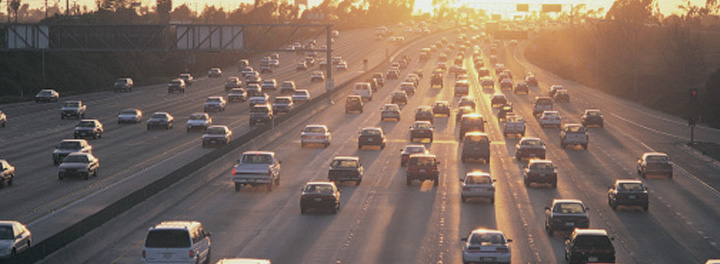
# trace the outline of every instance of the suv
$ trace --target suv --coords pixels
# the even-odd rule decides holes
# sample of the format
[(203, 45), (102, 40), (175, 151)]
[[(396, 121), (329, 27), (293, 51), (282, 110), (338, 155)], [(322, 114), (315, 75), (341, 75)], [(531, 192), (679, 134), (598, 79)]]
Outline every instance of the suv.
[(615, 181), (614, 185), (609, 187), (608, 192), (608, 204), (613, 210), (617, 210), (617, 206), (641, 206), (644, 211), (647, 211), (649, 207), (649, 202), (648, 191), (647, 189), (640, 180), (619, 180), (621, 179)]
[(201, 223), (196, 221), (166, 221), (149, 228), (143, 245), (142, 258), (145, 263), (209, 263), (211, 251), (210, 233), (205, 231)]
[(363, 102), (362, 98), (358, 95), (350, 95), (346, 98), (345, 109), (345, 113), (353, 112), (357, 112), (362, 113), (363, 111)]
[(573, 230), (576, 228), (589, 228), (589, 220), (587, 211), (589, 208), (585, 207), (582, 201), (575, 199), (554, 199), (550, 207), (545, 206), (545, 228), (549, 235), (552, 236), (555, 230), (563, 230), (568, 231)]
[(462, 141), (462, 150), (461, 159), (463, 163), (470, 159), (480, 159), (484, 160), (488, 164), (490, 164), (490, 141), (487, 134), (479, 132), (467, 132), (465, 136)]
[(536, 96), (534, 100), (533, 113), (534, 117), (539, 115), (543, 112), (547, 110), (553, 110), (553, 102), (551, 98), (546, 96)]
[(186, 84), (184, 80), (179, 78), (178, 78), (171, 80), (169, 84), (168, 85), (168, 93), (184, 93), (186, 88)]
[(130, 78), (119, 78), (114, 84), (114, 91), (117, 92), (126, 91), (128, 92), (132, 91), (134, 84), (133, 80)]
[(516, 160), (520, 161), (524, 158), (529, 159), (539, 158), (540, 159), (546, 159), (546, 147), (540, 138), (528, 137), (524, 137), (515, 145), (516, 151), (516, 155), (515, 153)]
[(0, 188), (3, 188), (4, 185), (11, 186), (13, 182), (15, 170), (15, 167), (11, 165), (5, 160), (0, 159)]
[(245, 151), (241, 156), (237, 163), (232, 170), (232, 177), (236, 192), (240, 190), (242, 186), (247, 185), (255, 186), (256, 185), (265, 185), (268, 191), (272, 190), (273, 185), (280, 185), (280, 178), (281, 162), (275, 158), (275, 152), (261, 151)]
[(398, 121), (400, 121), (400, 109), (398, 105), (396, 104), (385, 104), (381, 110), (381, 121), (383, 121), (387, 119), (394, 119)]
[(483, 118), (483, 116), (479, 114), (475, 113), (471, 113), (469, 114), (465, 114), (461, 117), (460, 121), (459, 138), (463, 140), (463, 138), (467, 132), (476, 131), (480, 132), (484, 132), (484, 126), (486, 122)]
[(268, 123), (272, 121), (274, 116), (273, 114), (273, 110), (271, 106), (267, 104), (259, 104), (251, 106), (253, 107), (250, 110), (250, 126), (254, 126), (258, 123)]
[(212, 111), (217, 112), (221, 112), (225, 111), (226, 106), (226, 102), (224, 98), (220, 96), (211, 96), (206, 99), (204, 106), (204, 111), (206, 112), (210, 112)]
[(527, 166), (523, 169), (523, 177), (525, 186), (529, 187), (533, 182), (550, 184), (554, 189), (557, 185), (557, 170), (551, 160), (530, 160)]
[(408, 165), (406, 171), (406, 183), (408, 186), (411, 185), (413, 180), (418, 180), (422, 181), (427, 180), (434, 180), (434, 186), (438, 186), (439, 182), (439, 173), (438, 166), (440, 163), (437, 159), (435, 155), (429, 154), (413, 154), (409, 156)]
[(583, 263), (592, 262), (615, 263), (615, 251), (611, 241), (614, 239), (609, 237), (605, 229), (575, 229), (570, 236), (565, 242), (565, 259), (570, 263)]
[(362, 149), (363, 146), (370, 145), (380, 146), (381, 151), (385, 147), (386, 143), (386, 139), (384, 134), (381, 128), (377, 127), (367, 127), (362, 129), (359, 133), (360, 135), (358, 139), (358, 149)]
[(56, 165), (60, 164), (65, 157), (71, 153), (77, 153), (75, 152), (84, 153), (92, 153), (92, 147), (86, 140), (82, 139), (63, 139), (59, 144), (55, 146), (55, 150), (53, 152), (53, 164)]
[(334, 158), (330, 165), (328, 176), (329, 181), (335, 182), (346, 181), (354, 181), (357, 186), (361, 183), (363, 175), (363, 165), (359, 162), (359, 158), (356, 156), (339, 156)]
[(417, 138), (423, 139), (425, 138), (429, 139), (429, 142), (432, 143), (433, 141), (433, 127), (431, 123), (427, 121), (415, 121), (413, 125), (410, 128), (410, 142), (415, 142), (413, 141)]
[(76, 126), (74, 130), (74, 138), (76, 139), (80, 138), (91, 137), (94, 139), (101, 138), (104, 130), (102, 124), (99, 120), (95, 119), (82, 119)]
[(656, 174), (667, 175), (671, 179), (673, 175), (673, 167), (670, 159), (667, 154), (658, 152), (647, 152), (642, 155), (637, 161), (637, 172), (643, 179), (649, 174)]

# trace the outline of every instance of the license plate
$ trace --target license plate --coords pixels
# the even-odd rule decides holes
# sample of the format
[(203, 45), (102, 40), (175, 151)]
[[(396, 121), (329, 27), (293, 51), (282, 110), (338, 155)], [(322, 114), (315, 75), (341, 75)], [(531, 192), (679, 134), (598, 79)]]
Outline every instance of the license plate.
[(599, 261), (599, 258), (597, 257), (588, 257), (588, 262), (595, 262)]
[(544, 177), (547, 175), (545, 174), (539, 174), (539, 177)]
[(424, 169), (420, 169), (419, 171), (420, 173), (424, 173), (427, 171)]
[(322, 198), (314, 198), (314, 201), (319, 202), (323, 201), (322, 200)]
[(629, 194), (628, 199), (636, 199), (636, 196), (634, 195), (630, 195)]
[(492, 262), (496, 261), (496, 258), (494, 257), (481, 257), (480, 260), (482, 262)]
[(172, 258), (173, 254), (171, 253), (163, 253), (163, 258), (168, 259)]
[(211, 140), (210, 142), (211, 144), (215, 144), (217, 142), (215, 140)]
[(574, 226), (574, 222), (567, 222), (566, 221), (565, 226)]

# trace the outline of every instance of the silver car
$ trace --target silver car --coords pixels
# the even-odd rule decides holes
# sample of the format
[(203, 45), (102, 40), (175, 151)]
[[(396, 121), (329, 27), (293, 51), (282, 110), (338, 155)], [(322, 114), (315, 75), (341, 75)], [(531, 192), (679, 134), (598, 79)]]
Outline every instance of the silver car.
[(32, 237), (31, 233), (26, 226), (16, 221), (0, 221), (0, 259), (9, 259), (14, 258), (17, 254), (30, 248), (32, 241)]
[(216, 112), (220, 112), (225, 111), (226, 106), (226, 102), (224, 98), (220, 96), (211, 96), (206, 99), (204, 106), (204, 111), (207, 112), (215, 111)]
[(327, 126), (323, 125), (307, 125), (301, 133), (301, 146), (304, 147), (308, 144), (321, 144), (325, 147), (329, 147), (332, 136), (331, 132)]
[(65, 157), (72, 153), (80, 152), (81, 153), (92, 153), (92, 146), (84, 139), (65, 139), (60, 142), (55, 148), (53, 152), (53, 161), (54, 165), (58, 165), (63, 161)]
[(466, 242), (463, 248), (463, 253), (462, 255), (463, 263), (483, 263), (487, 262), (494, 263), (511, 263), (511, 250), (508, 243), (513, 241), (510, 239), (506, 239), (505, 235), (500, 231), (487, 229), (476, 229), (469, 234), (467, 238), (462, 238), (462, 241)]
[(398, 105), (396, 104), (385, 104), (382, 109), (381, 116), (381, 121), (383, 121), (387, 119), (395, 119), (399, 122), (401, 118), (400, 115), (400, 109)]
[(206, 113), (192, 113), (186, 124), (187, 132), (192, 132), (190, 131), (197, 130), (204, 131), (213, 124), (213, 121), (211, 117)]
[(128, 109), (123, 109), (118, 115), (118, 123), (140, 123), (142, 120), (142, 111), (138, 109), (130, 108), (126, 108)]
[(232, 131), (227, 126), (221, 125), (215, 125), (208, 127), (205, 133), (202, 137), (202, 144), (203, 148), (210, 146), (217, 145), (225, 145), (229, 144), (232, 138)]
[(68, 177), (75, 176), (80, 177), (87, 180), (91, 176), (96, 177), (98, 172), (99, 166), (99, 160), (90, 153), (72, 153), (67, 156), (59, 166), (58, 176), (60, 180)]
[(461, 179), (463, 181), (462, 186), (461, 198), (462, 202), (466, 202), (467, 198), (484, 198), (489, 199), (490, 203), (494, 203), (495, 191), (495, 187), (494, 183), (496, 180), (491, 178), (490, 174), (483, 172), (470, 172), (466, 174), (465, 180)]

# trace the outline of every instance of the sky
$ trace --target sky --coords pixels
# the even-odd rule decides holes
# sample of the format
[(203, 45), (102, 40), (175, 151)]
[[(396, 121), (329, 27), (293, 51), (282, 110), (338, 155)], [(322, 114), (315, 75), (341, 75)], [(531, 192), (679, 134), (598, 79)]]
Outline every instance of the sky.
[[(569, 8), (569, 3), (585, 3), (589, 9), (596, 9), (603, 6), (607, 11), (615, 0), (588, 0), (584, 1), (564, 0), (516, 0), (512, 2), (505, 0), (457, 0), (461, 3), (464, 3), (481, 8), (485, 8), (494, 12), (502, 12), (502, 10), (514, 10), (515, 3), (529, 3), (531, 10), (539, 9), (541, 4), (564, 4), (563, 8)], [(236, 8), (241, 2), (252, 2), (252, 0), (173, 0), (174, 7), (186, 3), (193, 9), (197, 8), (201, 11), (206, 4), (222, 7), (227, 10)], [(684, 2), (684, 0), (656, 0), (659, 4), (660, 12), (666, 15), (679, 12), (676, 7)], [(432, 8), (430, 4), (432, 0), (416, 0), (416, 9), (430, 11)], [(70, 0), (71, 7), (76, 4), (80, 6), (86, 5), (90, 8), (95, 8), (95, 0)], [(31, 9), (42, 8), (45, 4), (45, 0), (20, 0), (24, 3), (28, 3)], [(156, 0), (139, 0), (143, 6), (155, 5)], [(47, 0), (49, 4), (59, 1), (61, 8), (65, 7), (65, 0)], [(704, 5), (705, 0), (689, 0), (695, 5)], [(319, 4), (322, 0), (308, 0), (311, 5)], [(4, 6), (1, 6), (9, 1), (5, 0), (0, 5), (0, 10), (5, 10)]]

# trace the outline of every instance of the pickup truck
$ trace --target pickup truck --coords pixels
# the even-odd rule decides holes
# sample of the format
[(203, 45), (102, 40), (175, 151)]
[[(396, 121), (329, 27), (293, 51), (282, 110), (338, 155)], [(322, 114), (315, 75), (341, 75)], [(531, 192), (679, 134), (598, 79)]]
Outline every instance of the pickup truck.
[(519, 134), (524, 137), (526, 128), (524, 119), (521, 117), (517, 115), (513, 114), (510, 114), (506, 116), (504, 125), (503, 126), (503, 135), (506, 136), (509, 134)]
[(5, 160), (0, 160), (0, 187), (1, 189), (4, 185), (8, 185), (8, 186), (12, 185), (14, 177), (15, 169), (15, 167), (11, 165)]
[(561, 143), (561, 147), (564, 148), (569, 145), (582, 145), (583, 149), (587, 149), (589, 138), (585, 127), (580, 124), (566, 124), (563, 128), (560, 133)]
[(357, 186), (361, 183), (363, 175), (363, 166), (360, 162), (358, 156), (339, 156), (335, 157), (331, 164), (329, 169), (328, 176), (329, 181), (337, 182), (346, 181), (354, 181)]
[(61, 119), (69, 118), (70, 117), (74, 117), (79, 119), (84, 118), (86, 110), (86, 105), (83, 104), (82, 101), (65, 101), (62, 107), (61, 108)]
[(281, 171), (280, 161), (276, 159), (274, 152), (262, 151), (245, 151), (241, 156), (237, 163), (232, 170), (232, 179), (235, 185), (235, 190), (239, 191), (243, 186), (248, 185), (254, 186), (259, 185), (265, 185), (268, 191), (272, 190), (273, 185), (279, 185), (280, 181), (280, 169)]

